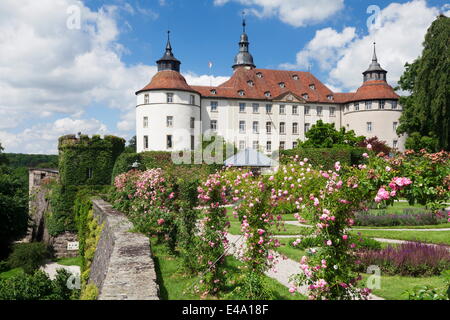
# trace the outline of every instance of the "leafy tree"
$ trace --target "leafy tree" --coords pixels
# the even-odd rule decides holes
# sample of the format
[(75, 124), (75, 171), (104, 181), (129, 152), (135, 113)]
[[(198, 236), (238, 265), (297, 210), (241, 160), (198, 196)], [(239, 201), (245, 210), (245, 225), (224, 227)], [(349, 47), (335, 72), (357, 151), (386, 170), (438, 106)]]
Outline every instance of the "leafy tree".
[(0, 142), (0, 165), (7, 164), (9, 164), (9, 162), (7, 158), (3, 152), (4, 148), (2, 146)]
[[(432, 24), (428, 30), (423, 44), (424, 48), (422, 55), (411, 64), (406, 64), (404, 73), (399, 82), (399, 89), (411, 92), (411, 95), (400, 99), (403, 109), (403, 113), (400, 119), (400, 123), (397, 133), (406, 133), (410, 136), (407, 141), (408, 146), (426, 145), (430, 149), (436, 142), (436, 146), (433, 151), (440, 149), (450, 150), (450, 78), (449, 74), (450, 66), (450, 18), (440, 15)], [(422, 142), (419, 136), (426, 137)]]
[(6, 254), (7, 249), (12, 241), (16, 240), (25, 235), (28, 225), (28, 203), (27, 199), (28, 194), (17, 177), (13, 175), (12, 170), (4, 166), (0, 166), (0, 256)]
[(137, 149), (137, 145), (136, 136), (133, 136), (128, 142), (127, 146), (125, 148), (124, 152), (131, 153), (136, 153)]
[(407, 149), (411, 149), (417, 151), (421, 151), (419, 150), (424, 149), (429, 152), (433, 152), (437, 149), (438, 141), (437, 137), (422, 136), (421, 134), (417, 132), (413, 132), (407, 139), (405, 144), (405, 148)]
[(39, 269), (39, 267), (43, 265), (45, 261), (49, 256), (49, 251), (47, 246), (45, 243), (35, 242), (33, 243), (23, 243), (15, 245), (13, 251), (8, 259), (8, 264), (13, 268), (22, 268), (26, 274), (32, 274)]
[(366, 138), (362, 136), (357, 136), (353, 130), (347, 131), (343, 126), (339, 131), (335, 129), (334, 123), (324, 123), (322, 120), (318, 120), (305, 135), (307, 140), (303, 142), (299, 140), (298, 143), (298, 147), (305, 148), (331, 148), (337, 146), (355, 146)]

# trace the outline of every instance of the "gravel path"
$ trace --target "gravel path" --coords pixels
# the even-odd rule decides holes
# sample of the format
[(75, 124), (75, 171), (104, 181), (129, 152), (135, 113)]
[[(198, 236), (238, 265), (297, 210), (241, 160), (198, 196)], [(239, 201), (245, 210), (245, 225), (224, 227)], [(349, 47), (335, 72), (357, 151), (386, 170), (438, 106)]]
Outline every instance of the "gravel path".
[[(289, 279), (292, 275), (299, 273), (300, 267), (300, 263), (288, 258), (285, 259), (279, 258), (275, 268), (270, 270), (266, 272), (266, 275), (276, 280), (285, 286), (289, 288), (291, 286)], [(230, 247), (227, 254), (234, 255), (237, 259), (241, 259), (241, 254), (245, 244), (243, 236), (237, 235), (228, 234), (227, 238), (230, 244)], [(308, 295), (308, 291), (307, 286), (303, 286), (298, 289), (299, 293), (306, 296)], [(369, 300), (385, 300), (382, 298), (372, 294), (369, 296)], [(285, 236), (288, 237), (293, 237), (291, 236)], [(278, 255), (277, 253), (274, 254)]]
[(67, 266), (61, 265), (55, 262), (51, 262), (46, 264), (40, 268), (43, 271), (47, 273), (52, 281), (56, 277), (58, 268), (59, 269), (65, 269), (69, 272), (76, 275), (80, 276), (80, 267), (78, 266)]

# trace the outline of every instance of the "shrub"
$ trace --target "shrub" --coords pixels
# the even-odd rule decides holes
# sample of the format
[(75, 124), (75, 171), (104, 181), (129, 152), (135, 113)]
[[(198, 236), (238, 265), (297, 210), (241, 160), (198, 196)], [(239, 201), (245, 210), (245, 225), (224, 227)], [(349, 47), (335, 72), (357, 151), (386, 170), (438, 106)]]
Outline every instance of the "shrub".
[(416, 242), (410, 242), (401, 244), (396, 247), (390, 246), (381, 250), (363, 250), (358, 253), (360, 262), (359, 267), (361, 271), (365, 270), (369, 265), (378, 265), (384, 273), (391, 275), (416, 276), (425, 276), (438, 275), (443, 271), (450, 268), (450, 254), (447, 247), (443, 246), (434, 246)]
[(315, 167), (323, 166), (323, 168), (328, 170), (333, 168), (335, 163), (339, 161), (343, 165), (351, 165), (352, 157), (352, 148), (299, 148), (295, 149), (281, 151), (281, 163), (284, 164), (290, 163), (292, 161), (292, 157), (297, 157), (301, 159), (307, 158), (311, 164)]
[(134, 153), (128, 153), (124, 152), (119, 156), (115, 162), (114, 167), (112, 173), (112, 183), (114, 183), (114, 181), (115, 177), (132, 169), (132, 166), (135, 162), (140, 164), (140, 165), (137, 169), (145, 169), (144, 165), (142, 163), (142, 159), (140, 154)]
[(447, 222), (447, 220), (442, 214), (423, 211), (419, 213), (401, 214), (386, 214), (376, 215), (369, 213), (358, 213), (355, 217), (355, 225), (358, 226), (409, 226), (430, 225), (434, 225)]
[(8, 271), (10, 268), (8, 263), (6, 262), (8, 261), (0, 261), (0, 273)]
[(21, 267), (25, 273), (30, 274), (34, 273), (38, 268), (44, 264), (45, 259), (49, 257), (49, 251), (47, 245), (39, 242), (29, 243), (18, 244), (14, 246), (13, 251), (8, 259), (8, 263), (12, 268), (16, 268)]
[[(381, 249), (381, 244), (377, 241), (373, 239), (369, 238), (364, 238), (360, 236), (355, 236), (351, 235), (347, 238), (349, 242), (355, 243), (357, 249), (358, 248), (372, 250), (377, 249)], [(306, 249), (310, 248), (319, 247), (323, 245), (318, 238), (313, 236), (308, 236), (310, 237), (305, 237), (289, 243), (290, 246), (295, 248), (302, 249)]]
[(386, 141), (382, 141), (377, 138), (379, 137), (370, 137), (372, 138), (368, 138), (363, 141), (358, 143), (358, 146), (362, 148), (366, 148), (370, 143), (371, 147), (371, 150), (376, 153), (379, 154), (377, 153), (383, 152), (384, 154), (388, 154), (393, 150), (387, 145)]
[(91, 283), (89, 283), (81, 295), (80, 300), (97, 300), (99, 293), (99, 291), (95, 284)]

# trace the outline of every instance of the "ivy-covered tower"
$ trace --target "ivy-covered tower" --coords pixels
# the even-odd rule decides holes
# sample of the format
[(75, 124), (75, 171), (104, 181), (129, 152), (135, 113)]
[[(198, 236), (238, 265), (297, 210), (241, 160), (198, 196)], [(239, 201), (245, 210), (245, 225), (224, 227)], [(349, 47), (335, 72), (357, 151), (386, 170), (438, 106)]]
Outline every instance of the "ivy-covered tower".
[(110, 185), (112, 172), (116, 159), (124, 151), (125, 143), (125, 139), (113, 136), (105, 136), (103, 140), (99, 135), (95, 135), (91, 138), (85, 134), (78, 137), (74, 135), (67, 135), (59, 138), (59, 165), (60, 181), (62, 186), (95, 185)]

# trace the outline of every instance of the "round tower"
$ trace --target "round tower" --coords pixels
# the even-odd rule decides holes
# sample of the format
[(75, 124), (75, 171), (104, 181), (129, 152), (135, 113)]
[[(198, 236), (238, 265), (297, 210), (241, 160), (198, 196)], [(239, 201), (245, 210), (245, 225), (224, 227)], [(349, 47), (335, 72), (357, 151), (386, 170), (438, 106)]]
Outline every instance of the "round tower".
[(181, 62), (174, 57), (170, 40), (170, 31), (168, 31), (168, 37), (165, 52), (162, 58), (157, 61), (158, 71), (147, 86), (136, 92), (137, 97), (136, 118), (137, 148), (137, 152), (152, 151), (174, 151), (193, 150), (197, 144), (199, 136), (196, 132), (200, 132), (200, 94), (189, 86), (180, 72), (180, 68)]
[(391, 86), (387, 82), (387, 71), (383, 69), (378, 61), (376, 50), (375, 42), (372, 61), (367, 70), (363, 72), (363, 83), (345, 104), (343, 108), (343, 124), (346, 128), (354, 130), (357, 135), (362, 135), (369, 138), (375, 136), (384, 141), (391, 147), (402, 151), (404, 148), (405, 136), (398, 136), (396, 132), (402, 110), (401, 106), (398, 103), (399, 97)]

